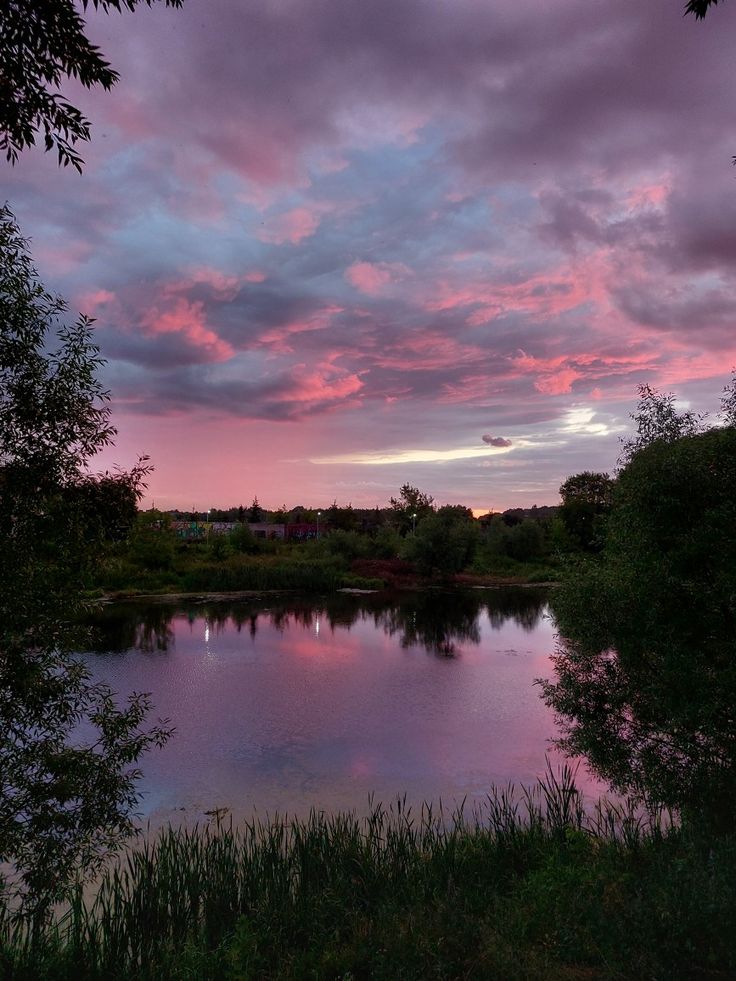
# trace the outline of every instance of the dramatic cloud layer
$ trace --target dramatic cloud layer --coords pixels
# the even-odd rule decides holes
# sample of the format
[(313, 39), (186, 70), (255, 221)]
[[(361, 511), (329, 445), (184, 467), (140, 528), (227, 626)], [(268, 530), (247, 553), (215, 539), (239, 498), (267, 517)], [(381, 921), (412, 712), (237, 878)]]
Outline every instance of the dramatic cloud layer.
[(161, 506), (222, 506), (258, 497), (266, 504), (382, 504), (407, 479), (440, 499), (480, 508), (554, 502), (562, 479), (579, 469), (612, 469), (639, 382), (671, 389), (697, 408), (712, 408), (736, 358), (736, 184), (730, 160), (736, 149), (736, 107), (731, 82), (736, 6), (717, 7), (702, 24), (683, 16), (679, 0), (594, 5), (587, 0), (500, 0), (496, 3), (381, 0), (369, 3), (187, 0), (184, 10), (144, 9), (126, 16), (89, 14), (90, 32), (122, 76), (112, 94), (69, 89), (95, 123), (84, 176), (57, 171), (52, 157), (33, 152), (5, 172), (6, 195), (30, 237), (42, 277), (96, 319), (121, 436), (114, 457), (125, 465), (139, 452), (149, 452), (157, 468), (150, 493)]

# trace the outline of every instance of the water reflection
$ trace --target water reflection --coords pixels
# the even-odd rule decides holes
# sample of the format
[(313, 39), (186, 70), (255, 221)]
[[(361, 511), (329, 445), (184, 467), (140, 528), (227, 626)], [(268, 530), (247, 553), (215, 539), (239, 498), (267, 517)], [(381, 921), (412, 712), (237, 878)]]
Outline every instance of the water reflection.
[[(113, 652), (123, 652), (133, 648), (144, 653), (166, 652), (174, 641), (172, 622), (177, 610), (165, 605), (114, 604), (102, 608), (96, 615), (94, 621), (93, 641), (97, 649)], [(196, 614), (192, 610), (190, 614), (193, 623)]]
[(517, 589), (442, 592), (434, 591), (402, 595), (400, 599), (387, 594), (336, 594), (328, 598), (282, 596), (270, 599), (265, 607), (263, 599), (188, 603), (117, 603), (105, 607), (95, 616), (95, 648), (108, 652), (123, 652), (133, 649), (146, 653), (167, 652), (175, 644), (174, 620), (184, 614), (191, 625), (204, 616), (207, 632), (216, 635), (226, 630), (246, 631), (254, 640), (264, 622), (282, 634), (296, 625), (319, 636), (320, 630), (351, 630), (357, 623), (370, 620), (390, 637), (398, 636), (402, 648), (422, 646), (427, 652), (446, 657), (456, 656), (465, 647), (480, 644), (479, 618), (485, 613), (493, 630), (501, 630), (509, 620), (530, 634), (537, 628), (545, 607), (546, 595), (543, 590), (521, 588)]
[(143, 776), (144, 814), (153, 820), (197, 816), (222, 805), (247, 815), (255, 807), (304, 812), (310, 806), (332, 809), (363, 807), (372, 792), (385, 801), (405, 791), (413, 800), (483, 796), (491, 783), (532, 782), (542, 772), (554, 728), (551, 714), (538, 695), (533, 679), (547, 672), (554, 641), (554, 626), (546, 615), (546, 595), (538, 590), (435, 591), (391, 597), (384, 594), (340, 594), (322, 598), (273, 595), (235, 602), (111, 606), (100, 612), (97, 651), (86, 656), (91, 671), (118, 691), (150, 691), (158, 712), (171, 719), (177, 731), (168, 746), (148, 762)]
[(554, 709), (563, 734), (557, 745), (572, 755), (584, 755), (593, 771), (617, 791), (656, 806), (667, 806), (701, 826), (730, 831), (736, 823), (736, 724), (734, 714), (736, 695), (732, 627), (725, 617), (713, 616), (706, 625), (689, 616), (693, 634), (670, 627), (656, 612), (630, 602), (628, 612), (610, 602), (588, 602), (581, 610), (568, 601), (560, 604), (560, 626), (564, 633), (553, 659), (554, 677), (541, 682), (544, 699)]
[(430, 653), (453, 658), (464, 646), (480, 644), (479, 614), (483, 602), (477, 597), (467, 593), (449, 597), (430, 593), (419, 594), (408, 602), (381, 611), (376, 617), (376, 621), (389, 636), (400, 634), (401, 647), (421, 646)]

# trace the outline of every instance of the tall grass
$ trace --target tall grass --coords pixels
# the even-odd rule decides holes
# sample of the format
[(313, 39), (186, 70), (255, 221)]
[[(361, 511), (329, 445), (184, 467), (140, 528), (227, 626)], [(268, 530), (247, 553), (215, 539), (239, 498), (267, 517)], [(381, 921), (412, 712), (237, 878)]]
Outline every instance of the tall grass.
[(105, 570), (99, 581), (103, 588), (114, 591), (136, 590), (146, 592), (170, 591), (177, 592), (209, 591), (214, 592), (280, 590), (331, 592), (344, 586), (360, 586), (364, 588), (381, 588), (383, 584), (380, 580), (366, 580), (349, 574), (344, 564), (336, 557), (284, 556), (253, 556), (231, 555), (219, 562), (197, 554), (183, 558), (180, 566), (165, 571), (141, 569), (130, 564), (118, 563)]
[(736, 971), (732, 925), (736, 898), (736, 838), (706, 843), (655, 816), (603, 803), (590, 815), (587, 811), (567, 767), (548, 773), (530, 790), (518, 792), (511, 786), (492, 790), (481, 805), (446, 812), (441, 805), (411, 809), (404, 800), (372, 807), (367, 817), (313, 811), (305, 821), (282, 818), (240, 825), (168, 830), (129, 853), (102, 877), (95, 892), (78, 885), (65, 912), (38, 933), (6, 914), (0, 925), (0, 961), (5, 977), (26, 979), (171, 978), (518, 978), (725, 977)]

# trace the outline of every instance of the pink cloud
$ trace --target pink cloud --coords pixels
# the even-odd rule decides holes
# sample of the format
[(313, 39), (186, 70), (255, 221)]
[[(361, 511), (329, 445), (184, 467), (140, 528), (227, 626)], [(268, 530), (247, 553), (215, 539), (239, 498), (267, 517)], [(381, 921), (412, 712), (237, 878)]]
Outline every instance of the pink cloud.
[(94, 254), (94, 246), (89, 242), (67, 240), (57, 247), (45, 244), (34, 245), (34, 257), (43, 274), (51, 273), (55, 276), (65, 276), (76, 271), (81, 266), (87, 263)]
[(211, 289), (214, 299), (221, 302), (228, 302), (233, 300), (244, 285), (262, 283), (267, 277), (263, 272), (256, 270), (238, 274), (229, 274), (209, 266), (198, 266), (190, 269), (181, 277), (163, 283), (160, 288), (162, 295), (166, 297), (177, 297), (188, 294), (194, 288), (201, 285), (205, 285)]
[(315, 211), (305, 207), (297, 207), (274, 217), (265, 219), (264, 227), (260, 228), (257, 233), (257, 237), (262, 241), (278, 245), (287, 243), (298, 244), (304, 239), (313, 236), (320, 224), (320, 217)]
[(115, 294), (108, 290), (102, 289), (98, 289), (84, 293), (79, 296), (78, 305), (80, 310), (90, 316), (96, 316), (99, 309), (104, 306), (113, 302), (116, 300)]
[(290, 353), (294, 350), (288, 340), (291, 336), (313, 331), (322, 330), (330, 326), (333, 318), (344, 310), (340, 306), (330, 305), (316, 312), (308, 317), (293, 321), (270, 330), (260, 336), (258, 343), (272, 348), (273, 351), (280, 353)]
[(619, 374), (627, 374), (637, 369), (644, 368), (650, 371), (656, 363), (657, 355), (649, 351), (634, 349), (623, 354), (589, 353), (565, 354), (547, 358), (537, 358), (520, 351), (511, 360), (514, 369), (521, 375), (535, 375), (534, 386), (541, 393), (551, 395), (567, 394), (572, 391), (573, 384), (581, 379), (592, 380)]
[(234, 355), (234, 350), (230, 344), (223, 340), (207, 325), (204, 310), (204, 304), (200, 301), (190, 301), (182, 296), (174, 298), (164, 309), (154, 305), (141, 321), (143, 327), (151, 334), (179, 333), (192, 345), (201, 349), (209, 361), (217, 362), (227, 360)]
[(234, 298), (243, 278), (235, 275), (228, 275), (216, 269), (209, 267), (199, 267), (192, 270), (189, 274), (190, 281), (183, 281), (172, 284), (166, 288), (167, 292), (176, 292), (187, 289), (196, 284), (205, 284), (210, 286), (217, 299), (230, 300)]
[(363, 383), (356, 373), (340, 373), (331, 363), (320, 364), (315, 370), (308, 370), (304, 364), (296, 366), (293, 374), (294, 388), (285, 395), (287, 400), (303, 403), (339, 402), (356, 394), (363, 388)]
[(394, 144), (400, 147), (409, 147), (418, 142), (421, 130), (429, 120), (430, 113), (417, 107), (401, 106), (395, 100), (387, 101), (367, 101), (360, 105), (354, 104), (338, 114), (337, 125), (343, 139), (347, 139), (352, 146), (366, 149), (383, 144)]
[(394, 342), (386, 345), (384, 349), (376, 354), (376, 363), (382, 367), (398, 369), (404, 372), (423, 371), (446, 367), (449, 364), (476, 364), (484, 358), (484, 352), (480, 348), (441, 333), (424, 328), (402, 336)]
[(627, 196), (626, 201), (627, 205), (633, 210), (638, 210), (643, 208), (660, 207), (665, 203), (671, 192), (671, 181), (668, 179), (664, 179), (660, 182), (651, 183), (641, 185), (632, 189)]
[(553, 373), (539, 378), (534, 384), (536, 389), (544, 394), (554, 395), (565, 394), (571, 392), (573, 383), (582, 377), (584, 377), (582, 373), (572, 368), (561, 368)]
[(597, 291), (594, 283), (582, 276), (577, 276), (566, 270), (551, 270), (547, 273), (532, 276), (519, 283), (464, 283), (458, 286), (445, 281), (438, 285), (434, 296), (425, 301), (424, 306), (429, 311), (442, 311), (474, 307), (465, 320), (469, 326), (480, 326), (498, 317), (511, 312), (521, 312), (535, 318), (543, 318), (560, 314), (573, 309), (590, 300)]
[(673, 344), (666, 362), (661, 367), (656, 378), (656, 384), (665, 388), (676, 388), (691, 381), (712, 378), (720, 379), (729, 373), (730, 365), (736, 365), (736, 342), (732, 342), (715, 351), (704, 351), (694, 350), (688, 346)]
[(371, 296), (379, 294), (390, 284), (399, 281), (412, 273), (403, 263), (388, 263), (384, 262), (374, 263), (363, 261), (355, 261), (345, 272), (345, 278), (359, 291)]

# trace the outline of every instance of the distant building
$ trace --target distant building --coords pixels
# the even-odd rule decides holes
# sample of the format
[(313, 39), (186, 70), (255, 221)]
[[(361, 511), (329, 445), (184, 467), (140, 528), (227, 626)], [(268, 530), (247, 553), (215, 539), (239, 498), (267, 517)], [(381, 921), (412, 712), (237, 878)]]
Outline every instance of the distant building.
[(210, 522), (205, 524), (208, 534), (213, 535), (227, 535), (233, 532), (238, 526), (238, 522), (215, 521), (217, 522)]
[(300, 522), (296, 522), (286, 525), (286, 539), (290, 541), (303, 541), (317, 538), (324, 534), (327, 530), (324, 524), (319, 525), (315, 523)]
[(170, 526), (177, 538), (184, 540), (199, 540), (204, 538), (206, 534), (206, 524), (197, 521), (173, 520)]
[[(329, 530), (328, 524), (324, 523), (295, 522), (290, 524), (261, 522), (251, 522), (246, 525), (256, 539), (302, 541), (323, 537)], [(229, 535), (242, 525), (238, 522), (209, 522), (186, 520), (175, 520), (169, 525), (177, 538), (188, 541), (204, 540), (212, 536)]]
[(211, 535), (226, 535), (231, 533), (239, 525), (235, 522), (212, 522), (190, 521), (179, 520), (171, 522), (171, 528), (174, 532), (177, 538), (185, 540), (201, 540), (206, 538)]
[(254, 536), (259, 539), (285, 539), (285, 525), (277, 523), (272, 524), (265, 522), (249, 522), (248, 527)]

